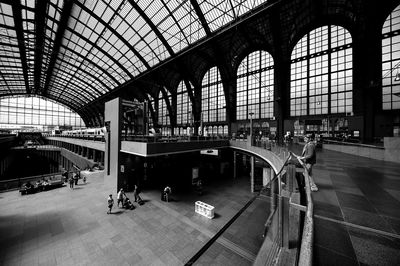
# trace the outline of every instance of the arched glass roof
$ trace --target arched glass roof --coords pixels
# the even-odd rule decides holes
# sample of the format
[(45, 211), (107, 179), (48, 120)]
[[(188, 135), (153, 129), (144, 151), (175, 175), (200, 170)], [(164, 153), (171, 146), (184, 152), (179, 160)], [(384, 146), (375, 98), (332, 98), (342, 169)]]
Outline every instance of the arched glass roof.
[(65, 104), (77, 111), (92, 101), (118, 87), (163, 61), (171, 57), (228, 24), (233, 22), (240, 16), (268, 1), (262, 0), (157, 0), (150, 1), (133, 0), (0, 0), (0, 97), (18, 94), (40, 95)]

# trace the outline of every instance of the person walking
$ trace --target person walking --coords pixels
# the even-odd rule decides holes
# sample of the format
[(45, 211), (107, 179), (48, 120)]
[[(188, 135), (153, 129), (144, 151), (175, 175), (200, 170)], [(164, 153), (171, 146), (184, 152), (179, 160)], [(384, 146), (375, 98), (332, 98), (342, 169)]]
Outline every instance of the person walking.
[(111, 214), (112, 213), (112, 209), (114, 202), (113, 197), (112, 199), (112, 194), (110, 194), (107, 200), (108, 205), (108, 209), (109, 209), (107, 212), (107, 214)]
[(123, 189), (124, 188), (121, 188), (117, 195), (117, 204), (118, 208), (120, 203), (121, 203), (121, 207), (123, 207), (124, 200), (124, 196), (126, 197), (125, 193)]
[(301, 156), (294, 155), (304, 162), (306, 169), (307, 169), (310, 180), (310, 185), (311, 191), (315, 191), (314, 192), (318, 191), (318, 188), (314, 181), (314, 179), (312, 176), (312, 170), (313, 166), (316, 162), (316, 149), (314, 139), (314, 135), (312, 134), (308, 134), (304, 136), (305, 145), (302, 152)]

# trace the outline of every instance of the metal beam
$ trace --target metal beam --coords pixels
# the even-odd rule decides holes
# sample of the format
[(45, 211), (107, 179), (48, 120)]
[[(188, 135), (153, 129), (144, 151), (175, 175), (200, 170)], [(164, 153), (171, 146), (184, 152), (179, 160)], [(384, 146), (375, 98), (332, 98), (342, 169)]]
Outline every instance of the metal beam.
[(22, 65), (23, 75), (25, 81), (25, 85), (27, 94), (31, 94), (31, 89), (29, 85), (28, 72), (28, 68), (26, 56), (26, 51), (25, 47), (23, 31), (22, 22), (22, 15), (21, 17), (22, 8), (20, 2), (21, 1), (13, 1), (12, 10), (13, 10), (13, 14), (15, 25), (15, 29), (17, 37), (19, 50), (20, 52), (20, 57)]
[(58, 55), (61, 45), (65, 30), (68, 24), (69, 17), (71, 16), (71, 12), (73, 4), (73, 0), (65, 0), (59, 23), (57, 30), (56, 36), (54, 42), (53, 48), (50, 60), (45, 75), (45, 82), (42, 94), (46, 96), (48, 89), (49, 85), (52, 75), (53, 71)]
[[(131, 80), (133, 77), (127, 69), (116, 59), (111, 56), (100, 47), (98, 46), (87, 38), (81, 34), (78, 33), (69, 28), (68, 29), (80, 38), (84, 40), (88, 43), (93, 47), (94, 47), (104, 54), (104, 55), (109, 56), (110, 59), (123, 70), (126, 72)], [(82, 63), (80, 64), (83, 64), (83, 60)], [(106, 72), (106, 70), (103, 71)], [(86, 58), (85, 59), (86, 61)], [(79, 67), (78, 68), (79, 70)]]
[(35, 50), (34, 73), (34, 91), (36, 94), (40, 94), (40, 86), (41, 72), (43, 65), (43, 61), (42, 63), (43, 57), (44, 48), (45, 30), (45, 22), (46, 12), (48, 1), (46, 0), (42, 0), (40, 1), (36, 1), (35, 12), (35, 31), (36, 35), (35, 46)]
[(67, 29), (69, 30), (78, 37), (97, 49), (102, 53), (107, 56), (119, 67), (128, 75), (131, 80), (133, 77), (129, 71), (116, 59), (110, 55), (95, 43), (86, 37), (70, 28)]
[(208, 36), (212, 35), (211, 34), (211, 31), (205, 18), (203, 13), (202, 13), (201, 9), (196, 0), (190, 0), (191, 4), (193, 7), (207, 35)]
[[(118, 80), (107, 71), (101, 68), (91, 60), (85, 57), (81, 54), (76, 52), (77, 51), (70, 49), (72, 48), (66, 47), (68, 46), (61, 45), (62, 48), (66, 50), (68, 50), (68, 52), (72, 53), (78, 57), (82, 58), (82, 60), (85, 60), (89, 62), (90, 64), (91, 65), (96, 67), (100, 70), (112, 80), (117, 84), (118, 84), (119, 87), (121, 84)], [(61, 60), (63, 60), (62, 58)]]
[(132, 0), (128, 0), (129, 2), (133, 7), (146, 22), (157, 36), (161, 41), (163, 44), (167, 49), (171, 56), (175, 54), (173, 50), (169, 44), (161, 33), (156, 26), (146, 14), (137, 4), (137, 3)]
[[(70, 85), (71, 84), (76, 85), (74, 86), (79, 87), (82, 85), (73, 83), (70, 79), (66, 79), (65, 77), (58, 76), (60, 77), (57, 77), (57, 81), (58, 80), (68, 81)], [(93, 93), (95, 92), (99, 94), (99, 95), (103, 95), (103, 93), (98, 90), (94, 88), (89, 91), (84, 89), (81, 90), (89, 93)], [(87, 85), (89, 87), (90, 85), (87, 80), (83, 80), (83, 79), (79, 77), (75, 77), (74, 80), (78, 80), (83, 83)]]
[[(111, 88), (101, 80), (99, 79), (95, 79), (100, 83), (106, 88), (107, 88), (108, 91), (111, 91)], [(75, 65), (73, 65), (69, 62), (64, 60), (65, 59), (59, 59), (59, 62), (63, 63), (63, 65), (70, 65), (75, 67)], [(84, 74), (88, 76), (92, 76), (92, 73), (89, 72), (85, 70), (81, 69), (80, 69)], [(93, 89), (101, 94), (103, 94), (103, 93), (95, 89)], [(86, 81), (85, 82), (86, 84)]]
[(76, 2), (75, 4), (90, 14), (92, 14), (90, 15), (104, 25), (105, 27), (106, 28), (120, 39), (125, 45), (129, 47), (131, 51), (135, 54), (135, 56), (139, 58), (139, 59), (147, 69), (150, 69), (151, 67), (138, 51), (122, 36), (113, 28), (108, 24), (110, 23), (106, 23), (99, 17), (89, 9), (85, 6), (79, 2)]
[[(172, 13), (170, 9), (165, 2), (165, 0), (161, 0), (161, 2), (162, 2), (164, 6), (167, 10), (170, 16), (174, 21), (177, 26), (184, 37), (186, 41), (188, 44), (189, 45), (190, 45), (189, 41), (186, 36), (183, 30), (173, 14)], [(182, 2), (179, 6), (183, 5), (184, 1), (182, 1)]]

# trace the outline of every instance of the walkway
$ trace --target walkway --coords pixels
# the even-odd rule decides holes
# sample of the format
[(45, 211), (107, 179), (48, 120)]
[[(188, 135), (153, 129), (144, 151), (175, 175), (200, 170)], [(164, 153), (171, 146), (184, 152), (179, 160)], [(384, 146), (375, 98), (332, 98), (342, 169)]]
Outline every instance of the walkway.
[(314, 258), (314, 265), (400, 265), (400, 164), (369, 159), (332, 151), (319, 151), (317, 155), (318, 159), (313, 171), (319, 191), (313, 193), (315, 221)]
[[(88, 184), (80, 185), (73, 191), (66, 187), (21, 197), (17, 191), (0, 193), (0, 265), (183, 265), (252, 198), (248, 177), (221, 181), (208, 186), (204, 195), (200, 197), (193, 194), (175, 195), (176, 201), (168, 203), (160, 201), (159, 191), (143, 191), (142, 198), (146, 200), (145, 204), (131, 211), (115, 208), (112, 215), (106, 215), (106, 197), (110, 192), (103, 187), (103, 172), (93, 172), (88, 178)], [(315, 265), (400, 265), (400, 164), (388, 163), (330, 151), (319, 151), (314, 173), (320, 191), (312, 193), (315, 203)], [(270, 208), (267, 201), (257, 200), (246, 211), (198, 261), (196, 265), (251, 265), (262, 240), (260, 236), (267, 213), (259, 210)], [(216, 217), (211, 220), (194, 213), (194, 203), (198, 199), (216, 207)]]
[[(138, 206), (133, 210), (114, 208), (114, 214), (106, 215), (106, 199), (110, 191), (103, 189), (103, 172), (93, 172), (88, 178), (88, 183), (78, 185), (74, 191), (65, 186), (61, 188), (35, 194), (20, 196), (17, 191), (0, 193), (0, 265), (147, 265), (183, 265), (243, 207), (252, 197), (248, 178), (225, 180), (204, 185), (204, 195), (200, 196), (190, 193), (183, 195), (173, 195), (175, 201), (167, 203), (160, 201), (160, 191), (144, 191), (141, 195), (145, 202), (144, 206)], [(260, 211), (270, 207), (267, 201), (259, 201), (247, 210), (227, 233), (218, 240), (219, 247), (224, 249), (224, 252), (218, 252), (214, 249), (203, 256), (204, 265), (209, 265), (208, 261), (212, 260), (217, 265), (251, 265), (262, 243), (261, 232), (268, 213)], [(194, 203), (197, 199), (215, 206), (216, 217), (211, 220), (194, 213)], [(253, 224), (250, 230), (242, 231), (248, 223)], [(203, 265), (202, 261), (198, 261), (197, 265)], [(128, 193), (131, 200), (134, 196)]]

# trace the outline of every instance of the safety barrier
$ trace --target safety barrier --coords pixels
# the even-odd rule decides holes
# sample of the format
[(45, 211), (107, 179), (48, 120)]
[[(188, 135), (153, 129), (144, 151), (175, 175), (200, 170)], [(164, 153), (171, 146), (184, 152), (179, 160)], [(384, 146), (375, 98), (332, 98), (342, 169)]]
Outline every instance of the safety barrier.
[(196, 201), (195, 204), (195, 212), (206, 217), (210, 219), (214, 218), (214, 207), (210, 205), (200, 201)]

